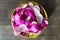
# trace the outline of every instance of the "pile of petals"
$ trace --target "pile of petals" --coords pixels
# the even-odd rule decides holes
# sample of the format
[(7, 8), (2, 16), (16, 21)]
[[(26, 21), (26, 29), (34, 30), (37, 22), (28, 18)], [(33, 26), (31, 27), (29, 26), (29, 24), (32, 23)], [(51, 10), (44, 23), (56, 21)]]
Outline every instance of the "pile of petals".
[(14, 35), (16, 36), (21, 35), (21, 36), (33, 38), (39, 35), (40, 33), (41, 35), (41, 33), (45, 28), (46, 30), (46, 27), (48, 23), (46, 16), (44, 12), (45, 11), (41, 9), (43, 8), (39, 7), (39, 5), (35, 4), (35, 5), (32, 3), (30, 2), (27, 4), (22, 5), (24, 6), (18, 7), (15, 9), (14, 10), (13, 15), (12, 13), (11, 21), (12, 27), (14, 31)]

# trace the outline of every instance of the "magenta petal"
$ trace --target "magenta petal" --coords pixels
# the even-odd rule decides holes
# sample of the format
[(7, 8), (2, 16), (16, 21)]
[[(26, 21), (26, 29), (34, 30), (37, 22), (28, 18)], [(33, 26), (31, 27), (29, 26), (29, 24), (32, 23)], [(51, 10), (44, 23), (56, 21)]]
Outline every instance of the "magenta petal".
[(43, 21), (40, 25), (42, 27), (46, 27), (47, 24)]
[(28, 18), (27, 17), (29, 16), (33, 19), (31, 20), (35, 20), (36, 19), (34, 13), (32, 9), (26, 9), (24, 12), (24, 17)]
[(29, 31), (34, 33), (35, 31), (35, 33), (39, 31), (39, 28), (37, 24), (31, 24), (31, 29), (30, 27)]
[(26, 20), (25, 25), (27, 25), (27, 28), (30, 29), (31, 28), (30, 23), (32, 22), (27, 21)]

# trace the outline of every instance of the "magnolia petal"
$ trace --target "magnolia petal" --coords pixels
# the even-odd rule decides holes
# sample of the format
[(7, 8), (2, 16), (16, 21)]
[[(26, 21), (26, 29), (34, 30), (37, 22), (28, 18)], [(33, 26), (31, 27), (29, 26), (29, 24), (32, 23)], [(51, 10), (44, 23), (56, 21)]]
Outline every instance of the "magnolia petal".
[(34, 12), (36, 17), (39, 24), (42, 22), (43, 18), (43, 17), (40, 12), (40, 10), (39, 10), (35, 7), (33, 6), (32, 8)]
[(21, 33), (19, 32), (14, 30), (14, 35), (17, 36)]
[(26, 25), (24, 24), (20, 25), (18, 28), (22, 30), (19, 31), (26, 32), (28, 30)]

